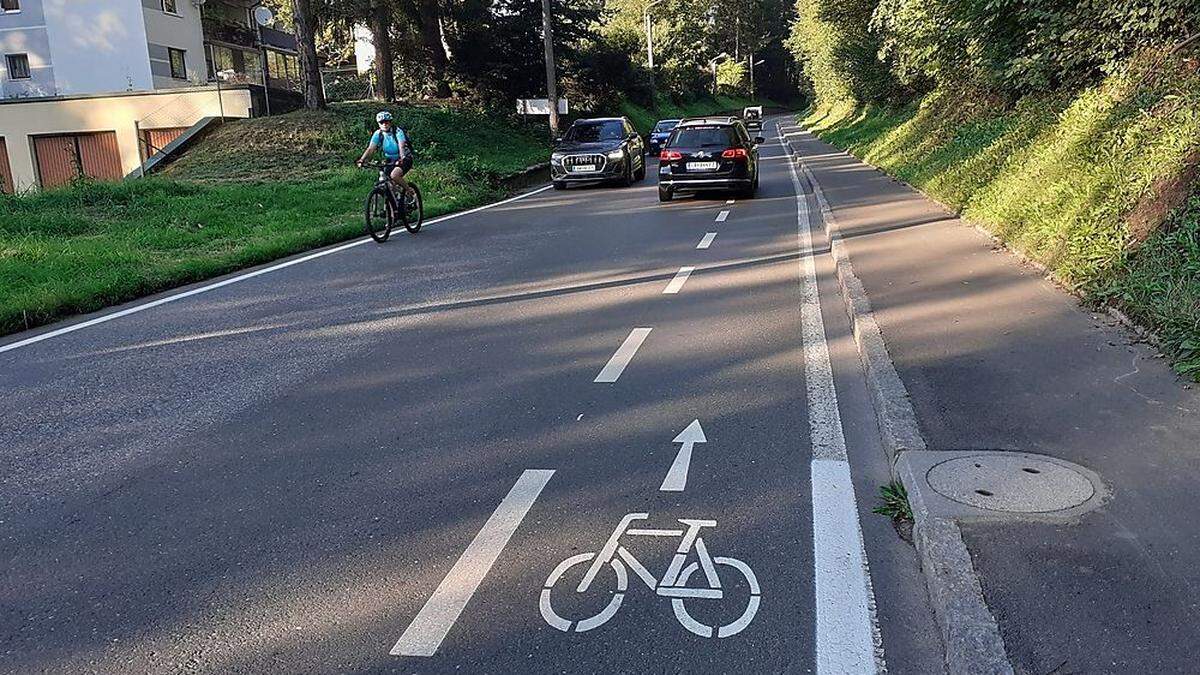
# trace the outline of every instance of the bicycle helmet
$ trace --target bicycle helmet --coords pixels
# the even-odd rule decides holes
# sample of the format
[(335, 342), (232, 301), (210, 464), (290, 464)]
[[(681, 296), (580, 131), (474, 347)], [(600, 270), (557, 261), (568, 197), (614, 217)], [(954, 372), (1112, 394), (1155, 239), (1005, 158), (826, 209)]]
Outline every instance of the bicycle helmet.
[(376, 116), (376, 122), (379, 123), (386, 121), (390, 122), (393, 121), (393, 117), (391, 113), (387, 111), (380, 111)]

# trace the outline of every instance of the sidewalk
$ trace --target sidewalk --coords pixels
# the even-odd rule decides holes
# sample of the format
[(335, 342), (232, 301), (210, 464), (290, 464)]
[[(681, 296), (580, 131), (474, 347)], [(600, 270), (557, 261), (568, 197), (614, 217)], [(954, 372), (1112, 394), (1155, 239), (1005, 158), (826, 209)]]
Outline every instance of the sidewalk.
[(862, 280), (898, 373), (910, 393), (923, 437), (930, 450), (1007, 450), (1046, 454), (1079, 464), (1099, 473), (1112, 495), (1104, 505), (1070, 526), (1018, 520), (960, 525), (987, 602), (1000, 627), (1009, 658), (1018, 673), (1197, 673), (1196, 649), (1200, 642), (1200, 427), (1200, 387), (1178, 380), (1150, 346), (1133, 343), (1133, 336), (1106, 316), (1085, 311), (1077, 301), (931, 200), (806, 133), (791, 140), (828, 198), (856, 274)]

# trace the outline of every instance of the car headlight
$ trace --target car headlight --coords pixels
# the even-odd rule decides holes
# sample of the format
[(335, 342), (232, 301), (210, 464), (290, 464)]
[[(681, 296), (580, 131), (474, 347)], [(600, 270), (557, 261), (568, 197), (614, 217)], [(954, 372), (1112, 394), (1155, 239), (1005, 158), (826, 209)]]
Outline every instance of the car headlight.
[(563, 159), (565, 155), (561, 153), (553, 153), (550, 159), (551, 163), (556, 165), (561, 164)]
[(607, 153), (607, 157), (611, 160), (618, 160), (622, 159), (624, 153), (621, 149), (617, 149)]

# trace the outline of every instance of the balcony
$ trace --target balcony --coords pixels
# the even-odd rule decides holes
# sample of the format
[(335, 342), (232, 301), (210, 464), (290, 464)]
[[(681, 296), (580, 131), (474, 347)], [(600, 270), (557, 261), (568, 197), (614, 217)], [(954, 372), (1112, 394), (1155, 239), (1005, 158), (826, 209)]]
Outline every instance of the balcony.
[(206, 41), (216, 41), (246, 47), (257, 48), (259, 44), (257, 32), (245, 26), (234, 24), (206, 16), (202, 21), (203, 34)]

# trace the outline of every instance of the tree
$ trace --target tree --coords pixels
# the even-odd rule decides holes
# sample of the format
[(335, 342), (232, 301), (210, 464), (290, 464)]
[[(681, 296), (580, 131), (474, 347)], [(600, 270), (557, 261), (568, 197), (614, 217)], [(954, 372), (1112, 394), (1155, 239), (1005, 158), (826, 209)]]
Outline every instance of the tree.
[(374, 69), (378, 85), (378, 94), (384, 101), (395, 101), (394, 61), (391, 32), (393, 23), (393, 9), (389, 2), (375, 0), (369, 3), (367, 22), (372, 35), (372, 39), (375, 50)]
[(316, 50), (317, 10), (314, 0), (292, 0), (293, 26), (298, 49), (302, 91), (306, 108), (315, 109), (323, 109), (327, 108), (322, 85), (320, 66)]

